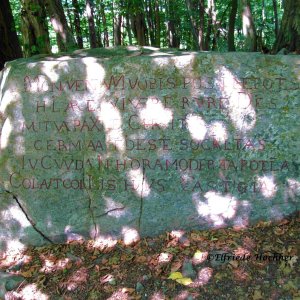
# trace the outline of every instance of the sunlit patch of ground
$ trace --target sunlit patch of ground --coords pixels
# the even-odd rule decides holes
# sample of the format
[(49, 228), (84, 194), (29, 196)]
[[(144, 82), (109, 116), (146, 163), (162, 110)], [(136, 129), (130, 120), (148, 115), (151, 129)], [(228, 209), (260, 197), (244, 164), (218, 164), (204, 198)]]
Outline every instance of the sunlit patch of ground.
[[(24, 280), (18, 288), (6, 293), (6, 299), (23, 299), (28, 300), (39, 299), (117, 299), (148, 299), (152, 300), (179, 299), (251, 299), (255, 300), (272, 299), (300, 299), (299, 282), (299, 214), (276, 223), (262, 222), (255, 226), (241, 230), (225, 229), (186, 232), (175, 231), (153, 238), (141, 239), (128, 246), (122, 241), (111, 243), (101, 243), (101, 247), (91, 241), (78, 243), (74, 242), (62, 245), (31, 248), (21, 255), (16, 255), (15, 261), (9, 256), (9, 263), (4, 256), (0, 261), (0, 267), (4, 270), (24, 276)], [(233, 257), (243, 257), (246, 259), (233, 259)]]

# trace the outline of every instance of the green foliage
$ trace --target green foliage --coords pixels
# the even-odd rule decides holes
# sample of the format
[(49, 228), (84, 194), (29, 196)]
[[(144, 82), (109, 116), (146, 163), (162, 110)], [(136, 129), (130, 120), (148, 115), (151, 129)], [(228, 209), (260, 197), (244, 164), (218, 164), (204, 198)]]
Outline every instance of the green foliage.
[[(114, 42), (114, 22), (117, 16), (121, 16), (122, 20), (121, 24), (122, 40), (123, 45), (137, 44), (136, 35), (136, 26), (134, 18), (137, 14), (142, 14), (146, 25), (145, 36), (146, 40), (150, 43), (150, 31), (159, 28), (160, 34), (160, 47), (168, 47), (168, 25), (170, 21), (174, 21), (175, 27), (175, 33), (179, 37), (181, 49), (193, 50), (197, 49), (197, 41), (193, 35), (193, 29), (190, 20), (191, 16), (198, 31), (200, 24), (199, 0), (189, 0), (192, 7), (191, 11), (188, 9), (187, 0), (93, 0), (92, 3), (94, 7), (94, 16), (98, 38), (99, 46), (103, 46), (105, 30), (107, 29), (110, 47)], [(209, 38), (209, 49), (223, 52), (227, 51), (227, 43), (228, 27), (231, 4), (230, 0), (221, 1), (219, 0), (204, 0), (205, 9), (203, 35), (207, 36), (209, 24), (209, 3), (214, 3), (214, 9), (212, 13), (214, 17), (211, 32)], [(273, 0), (260, 0), (258, 1), (251, 1), (252, 14), (257, 34), (258, 51), (262, 51), (263, 48), (271, 49), (276, 39), (275, 33)], [(89, 48), (89, 29), (86, 11), (86, 0), (78, 0), (77, 10), (79, 13), (80, 24), (84, 47)], [(245, 39), (242, 28), (242, 18), (241, 14), (242, 8), (240, 2), (235, 24), (235, 44), (237, 51), (243, 51), (245, 45)], [(75, 9), (73, 0), (62, 0), (62, 2), (69, 27), (71, 28), (74, 36), (76, 36), (75, 27)], [(19, 0), (10, 0), (10, 2), (14, 17), (16, 30), (20, 38), (21, 27), (20, 12), (22, 8)], [(51, 45), (54, 51), (57, 47), (56, 35), (48, 19), (48, 23)], [(277, 1), (279, 24), (283, 14), (282, 1)], [(36, 8), (33, 3), (31, 8), (34, 13)], [(159, 12), (155, 15), (155, 9), (159, 6)], [(153, 29), (149, 28), (152, 23)], [(151, 34), (158, 34), (151, 31)]]

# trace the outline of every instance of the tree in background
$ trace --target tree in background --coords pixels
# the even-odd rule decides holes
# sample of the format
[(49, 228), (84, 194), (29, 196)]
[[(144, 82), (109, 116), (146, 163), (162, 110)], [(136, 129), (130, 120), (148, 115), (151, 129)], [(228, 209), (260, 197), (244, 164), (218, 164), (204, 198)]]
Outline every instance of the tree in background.
[[(196, 5), (197, 5), (195, 1), (191, 0), (185, 0), (186, 8), (187, 13), (189, 17), (191, 30), (193, 38), (193, 43), (195, 48), (198, 50), (200, 49), (199, 44), (199, 38), (198, 40), (199, 32), (197, 22), (197, 17), (196, 10), (197, 12)], [(204, 45), (204, 40), (202, 40), (202, 45)], [(204, 46), (202, 50), (205, 50)]]
[(72, 0), (72, 4), (74, 9), (74, 25), (76, 34), (77, 44), (80, 50), (81, 49), (83, 48), (83, 40), (81, 27), (80, 20), (80, 10), (78, 0)]
[(103, 27), (103, 33), (104, 37), (103, 39), (103, 43), (105, 47), (109, 47), (110, 46), (109, 42), (109, 38), (108, 27), (106, 18), (105, 9), (104, 0), (100, 0), (100, 8), (102, 21)]
[(114, 46), (120, 46), (122, 43), (122, 30), (121, 32), (122, 26), (122, 15), (123, 5), (124, 5), (123, 1), (119, 0), (120, 1), (112, 1), (113, 19), (113, 30)]
[[(213, 51), (260, 51), (266, 53), (272, 48), (279, 50), (284, 46), (291, 51), (299, 50), (299, 1), (285, 0), (263, 0), (257, 1), (243, 0), (103, 0), (9, 0), (13, 11), (17, 32), (22, 32), (23, 52), (27, 57), (39, 53), (49, 53), (51, 47), (55, 46), (60, 51), (70, 51), (76, 48), (120, 46), (121, 45), (133, 45), (177, 48), (190, 50)], [(7, 0), (0, 5), (4, 6)], [(48, 27), (50, 42), (47, 32)]]
[(203, 0), (199, 0), (199, 26), (198, 37), (198, 41), (199, 49), (200, 51), (205, 50), (205, 43), (204, 39), (205, 27), (205, 21), (204, 17), (205, 13), (205, 1)]
[(11, 8), (8, 0), (0, 0), (0, 37), (1, 35), (0, 42), (0, 71), (4, 66), (4, 62), (12, 60), (22, 57), (22, 53), (21, 49), (15, 29), (14, 19), (13, 18)]
[(48, 28), (46, 17), (46, 13), (45, 8), (41, 0), (21, 0), (22, 7), (21, 16), (21, 25), (23, 41), (23, 50), (26, 57), (29, 57), (36, 54), (51, 54), (51, 49)]
[(94, 5), (93, 0), (86, 0), (86, 13), (88, 21), (89, 33), (90, 48), (96, 48), (97, 46), (97, 41), (95, 25), (94, 18)]
[(279, 27), (278, 16), (277, 1), (278, 0), (272, 0), (274, 15), (274, 20), (275, 28), (274, 26), (275, 35), (277, 38), (279, 31)]
[(251, 7), (250, 2), (250, 0), (241, 0), (242, 8), (242, 13), (243, 29), (243, 33), (245, 37), (245, 51), (252, 51), (252, 52), (257, 50), (257, 38), (255, 25), (253, 19)]
[(291, 52), (296, 52), (300, 55), (300, 0), (284, 0), (284, 13), (282, 18), (281, 25), (276, 42), (274, 48), (275, 53), (279, 51), (284, 48)]
[(131, 28), (138, 45), (143, 46), (149, 45), (148, 44), (148, 31), (145, 19), (144, 8), (143, 1), (133, 0), (128, 0), (129, 4), (128, 8), (129, 10)]
[(238, 0), (231, 0), (231, 7), (229, 19), (228, 36), (228, 51), (236, 51), (234, 39), (235, 40), (234, 36), (235, 30), (236, 17), (238, 6)]
[(177, 13), (176, 12), (175, 2), (171, 0), (168, 0), (168, 4), (167, 23), (167, 30), (168, 34), (167, 38), (168, 42), (168, 47), (173, 48), (179, 48), (180, 46), (180, 36), (179, 34), (180, 20)]
[(60, 52), (61, 51), (62, 52), (74, 49), (78, 48), (77, 47), (73, 34), (67, 23), (67, 21), (63, 8), (61, 1), (62, 0), (44, 0), (44, 3), (46, 7), (47, 12), (50, 18), (50, 21), (53, 27), (56, 34), (57, 40), (57, 44)]

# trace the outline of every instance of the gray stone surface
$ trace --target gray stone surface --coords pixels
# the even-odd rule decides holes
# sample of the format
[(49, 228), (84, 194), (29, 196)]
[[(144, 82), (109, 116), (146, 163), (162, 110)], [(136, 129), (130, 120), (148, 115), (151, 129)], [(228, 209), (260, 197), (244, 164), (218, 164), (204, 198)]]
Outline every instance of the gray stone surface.
[(39, 244), (85, 238), (98, 238), (104, 243), (107, 238), (122, 237), (128, 243), (139, 235), (155, 235), (167, 230), (212, 228), (224, 226), (245, 226), (260, 220), (279, 219), (299, 209), (300, 180), (299, 175), (299, 125), (300, 83), (299, 56), (272, 56), (249, 53), (209, 53), (160, 51), (148, 49), (121, 49), (80, 51), (65, 56), (39, 57), (18, 60), (8, 63), (1, 75), (0, 108), (0, 188), (0, 221), (1, 249), (7, 249), (13, 240), (26, 244)]

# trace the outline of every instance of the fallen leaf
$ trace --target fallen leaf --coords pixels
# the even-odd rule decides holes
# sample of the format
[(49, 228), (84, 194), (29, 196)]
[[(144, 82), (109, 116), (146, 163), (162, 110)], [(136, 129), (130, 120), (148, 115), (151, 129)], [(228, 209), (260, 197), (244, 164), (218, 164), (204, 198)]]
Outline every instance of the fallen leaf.
[(168, 278), (169, 279), (170, 279), (174, 280), (183, 278), (183, 277), (182, 273), (178, 272), (172, 272)]
[(186, 286), (191, 284), (192, 283), (194, 282), (190, 279), (192, 278), (178, 278), (180, 279), (176, 279), (176, 283), (177, 282), (181, 284)]

